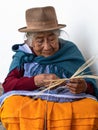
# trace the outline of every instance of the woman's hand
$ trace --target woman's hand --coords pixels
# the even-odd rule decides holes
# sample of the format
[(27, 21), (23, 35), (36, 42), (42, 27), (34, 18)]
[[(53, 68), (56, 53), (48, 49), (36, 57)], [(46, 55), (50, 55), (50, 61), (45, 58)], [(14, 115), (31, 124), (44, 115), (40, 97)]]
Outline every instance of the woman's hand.
[[(52, 80), (59, 79), (59, 77), (58, 77), (54, 74), (39, 74), (40, 75), (36, 75), (34, 78), (35, 85), (39, 87), (44, 87), (42, 86), (46, 87), (51, 83), (51, 79)], [(45, 82), (45, 80), (50, 80), (49, 82)]]
[(83, 79), (77, 78), (73, 78), (75, 79), (70, 79), (70, 81), (71, 82), (67, 83), (67, 85), (70, 90), (70, 92), (75, 93), (73, 94), (78, 94), (86, 91), (87, 88), (87, 84), (85, 80)]

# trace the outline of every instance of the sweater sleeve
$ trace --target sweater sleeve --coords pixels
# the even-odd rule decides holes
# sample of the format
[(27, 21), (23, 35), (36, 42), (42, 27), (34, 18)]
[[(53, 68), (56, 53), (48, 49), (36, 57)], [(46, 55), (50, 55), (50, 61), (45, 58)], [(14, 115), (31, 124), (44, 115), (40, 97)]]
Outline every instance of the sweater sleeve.
[(20, 70), (16, 68), (10, 72), (5, 79), (5, 81), (3, 83), (4, 92), (7, 92), (13, 90), (29, 90), (29, 91), (39, 88), (35, 85), (34, 81), (34, 77), (23, 77), (23, 75), (24, 71), (22, 70)]
[(88, 94), (94, 95), (95, 97), (95, 94), (93, 86), (91, 83), (87, 83), (87, 87), (86, 92)]

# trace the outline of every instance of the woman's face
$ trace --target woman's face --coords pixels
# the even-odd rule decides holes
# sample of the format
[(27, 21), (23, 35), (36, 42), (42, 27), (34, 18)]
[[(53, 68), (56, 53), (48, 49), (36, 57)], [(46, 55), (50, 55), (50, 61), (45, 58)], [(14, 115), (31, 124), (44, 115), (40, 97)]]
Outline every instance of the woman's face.
[(41, 56), (47, 57), (52, 55), (59, 50), (58, 36), (54, 33), (52, 32), (43, 32), (39, 33), (36, 33), (38, 34), (34, 35), (33, 39), (32, 44), (33, 49), (36, 54), (36, 55)]

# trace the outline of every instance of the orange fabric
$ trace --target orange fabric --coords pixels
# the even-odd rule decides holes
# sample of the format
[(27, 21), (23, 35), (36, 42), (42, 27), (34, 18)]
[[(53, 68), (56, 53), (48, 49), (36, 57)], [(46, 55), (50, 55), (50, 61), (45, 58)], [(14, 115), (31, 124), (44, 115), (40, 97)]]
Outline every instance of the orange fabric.
[(12, 96), (8, 98), (7, 98), (1, 108), (1, 119), (3, 124), (6, 128), (8, 130), (47, 130), (45, 129), (50, 130), (98, 130), (98, 102), (94, 100), (90, 99), (84, 99), (73, 102), (64, 103), (60, 103), (48, 102), (44, 100), (43, 101), (40, 99), (34, 100), (31, 98), (24, 96)]

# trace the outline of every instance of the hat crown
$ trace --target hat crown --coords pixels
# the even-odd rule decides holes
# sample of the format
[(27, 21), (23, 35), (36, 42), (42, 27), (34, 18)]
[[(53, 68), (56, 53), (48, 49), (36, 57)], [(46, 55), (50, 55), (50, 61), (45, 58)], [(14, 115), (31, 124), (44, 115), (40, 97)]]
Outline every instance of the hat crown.
[(44, 21), (51, 20), (49, 21), (54, 20), (58, 20), (56, 18), (56, 14), (54, 8), (49, 6), (49, 7), (35, 8), (28, 9), (26, 12), (26, 20), (29, 21), (27, 20), (38, 21)]
[(26, 21), (28, 28), (39, 29), (40, 28), (55, 27), (58, 25), (58, 24), (55, 11), (54, 8), (49, 6), (50, 7), (35, 8), (28, 9), (26, 12)]

